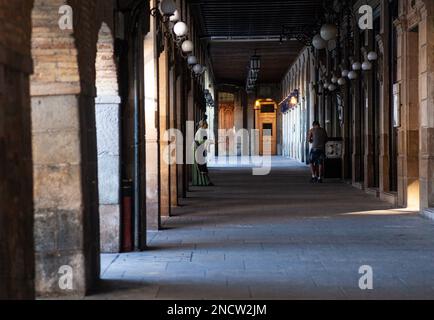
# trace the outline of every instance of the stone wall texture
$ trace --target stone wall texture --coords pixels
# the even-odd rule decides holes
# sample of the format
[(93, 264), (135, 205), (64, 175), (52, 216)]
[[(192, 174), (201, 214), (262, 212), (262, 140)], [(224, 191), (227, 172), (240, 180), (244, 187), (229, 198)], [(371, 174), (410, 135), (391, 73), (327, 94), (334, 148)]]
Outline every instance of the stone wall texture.
[[(96, 58), (98, 34), (104, 22), (108, 29), (113, 27), (113, 1), (35, 0), (32, 15), (33, 28), (32, 41), (32, 55), (35, 71), (31, 79), (32, 111), (32, 140), (34, 159), (35, 238), (36, 258), (36, 290), (38, 295), (43, 296), (84, 295), (93, 287), (99, 276), (99, 213), (97, 166), (97, 143), (95, 119), (96, 73)], [(59, 9), (63, 5), (72, 6), (73, 18), (73, 30), (62, 30), (58, 24), (60, 18)], [(63, 266), (71, 266), (73, 273), (73, 290), (63, 290), (59, 285), (60, 276), (59, 269)]]

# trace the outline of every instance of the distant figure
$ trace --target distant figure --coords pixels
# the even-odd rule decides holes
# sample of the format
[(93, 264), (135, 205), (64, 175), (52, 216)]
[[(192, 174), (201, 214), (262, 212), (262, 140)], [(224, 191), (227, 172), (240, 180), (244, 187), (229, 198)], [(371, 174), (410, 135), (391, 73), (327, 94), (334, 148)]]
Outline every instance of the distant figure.
[(193, 186), (214, 186), (209, 177), (209, 173), (207, 165), (207, 156), (208, 134), (208, 124), (206, 120), (199, 121), (199, 128), (195, 134), (194, 151), (194, 157), (193, 174)]
[(324, 163), (326, 156), (325, 149), (326, 151), (326, 144), (328, 141), (328, 136), (326, 130), (319, 125), (321, 124), (317, 121), (313, 121), (313, 128), (309, 132), (308, 137), (308, 141), (312, 144), (310, 154), (310, 163), (312, 175), (311, 183), (323, 183), (324, 169)]

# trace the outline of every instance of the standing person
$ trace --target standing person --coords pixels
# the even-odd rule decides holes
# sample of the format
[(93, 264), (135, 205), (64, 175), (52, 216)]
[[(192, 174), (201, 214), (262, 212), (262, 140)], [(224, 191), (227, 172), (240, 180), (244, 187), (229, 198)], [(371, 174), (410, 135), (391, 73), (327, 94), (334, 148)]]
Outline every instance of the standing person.
[(214, 186), (209, 177), (209, 173), (207, 165), (207, 153), (208, 131), (208, 124), (205, 119), (199, 122), (199, 128), (195, 134), (194, 149), (193, 181), (193, 186)]
[(328, 136), (326, 130), (322, 127), (318, 121), (313, 121), (313, 128), (309, 132), (308, 137), (308, 141), (312, 144), (310, 154), (310, 164), (312, 176), (311, 183), (323, 183), (324, 171), (324, 163), (326, 156), (325, 152), (326, 148), (326, 144), (328, 141)]

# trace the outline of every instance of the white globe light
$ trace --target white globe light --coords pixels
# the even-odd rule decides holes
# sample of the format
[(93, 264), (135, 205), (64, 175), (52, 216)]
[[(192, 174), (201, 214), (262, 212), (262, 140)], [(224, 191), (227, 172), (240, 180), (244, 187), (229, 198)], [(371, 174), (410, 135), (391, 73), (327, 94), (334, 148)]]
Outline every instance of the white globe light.
[(177, 10), (175, 2), (172, 0), (162, 0), (160, 4), (160, 10), (162, 14), (163, 15), (167, 16), (171, 16), (174, 15), (175, 11)]
[(334, 75), (331, 79), (331, 82), (335, 84), (336, 83), (338, 82), (338, 78), (335, 76)]
[(348, 77), (350, 80), (354, 80), (358, 78), (358, 74), (354, 71), (350, 71), (348, 75)]
[(326, 41), (334, 40), (337, 38), (338, 34), (338, 30), (335, 24), (326, 24), (322, 26), (320, 33), (322, 38)]
[(327, 46), (327, 42), (318, 34), (313, 37), (312, 44), (313, 45), (315, 49), (320, 50), (325, 49)]
[(372, 63), (368, 61), (365, 61), (362, 65), (362, 70), (367, 71), (371, 70), (372, 68)]
[(345, 79), (343, 78), (339, 78), (338, 80), (338, 84), (341, 86), (345, 85), (346, 83)]
[(378, 54), (374, 51), (370, 52), (369, 52), (367, 56), (368, 60), (371, 61), (376, 61), (378, 58)]
[(188, 65), (196, 65), (197, 63), (197, 59), (194, 55), (190, 55), (187, 59)]
[(179, 21), (180, 19), (180, 17), (179, 10), (175, 10), (174, 14), (171, 16), (170, 16), (169, 20), (174, 23)]
[(348, 77), (349, 71), (347, 70), (343, 70), (341, 75), (343, 76), (341, 77), (345, 77), (343, 78)]
[(174, 26), (173, 31), (177, 37), (182, 37), (186, 36), (188, 32), (188, 28), (187, 24), (181, 21), (178, 21)]
[(353, 62), (352, 68), (355, 72), (356, 71), (360, 70), (362, 66), (360, 62), (355, 62), (354, 64)]
[(188, 53), (193, 51), (194, 45), (193, 47), (193, 42), (189, 40), (187, 40), (182, 43), (181, 48), (184, 53)]
[(324, 88), (327, 89), (329, 89), (327, 88), (331, 85), (330, 84), (329, 82), (325, 82), (324, 84)]
[(199, 64), (197, 64), (193, 67), (193, 71), (195, 74), (199, 74), (202, 73), (203, 69), (203, 66)]
[(335, 91), (337, 88), (335, 84), (330, 84), (328, 88), (329, 91)]

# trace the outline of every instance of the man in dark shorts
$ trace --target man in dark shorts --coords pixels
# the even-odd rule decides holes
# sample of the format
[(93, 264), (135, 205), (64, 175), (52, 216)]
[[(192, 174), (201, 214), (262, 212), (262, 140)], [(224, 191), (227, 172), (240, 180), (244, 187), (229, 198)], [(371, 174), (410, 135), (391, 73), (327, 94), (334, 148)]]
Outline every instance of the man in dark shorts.
[(328, 136), (326, 130), (319, 125), (321, 124), (317, 121), (313, 121), (313, 128), (309, 132), (308, 136), (308, 140), (312, 145), (310, 153), (310, 163), (312, 175), (311, 183), (323, 183), (324, 167), (324, 163), (326, 156), (325, 152), (326, 148), (326, 144), (328, 141)]

